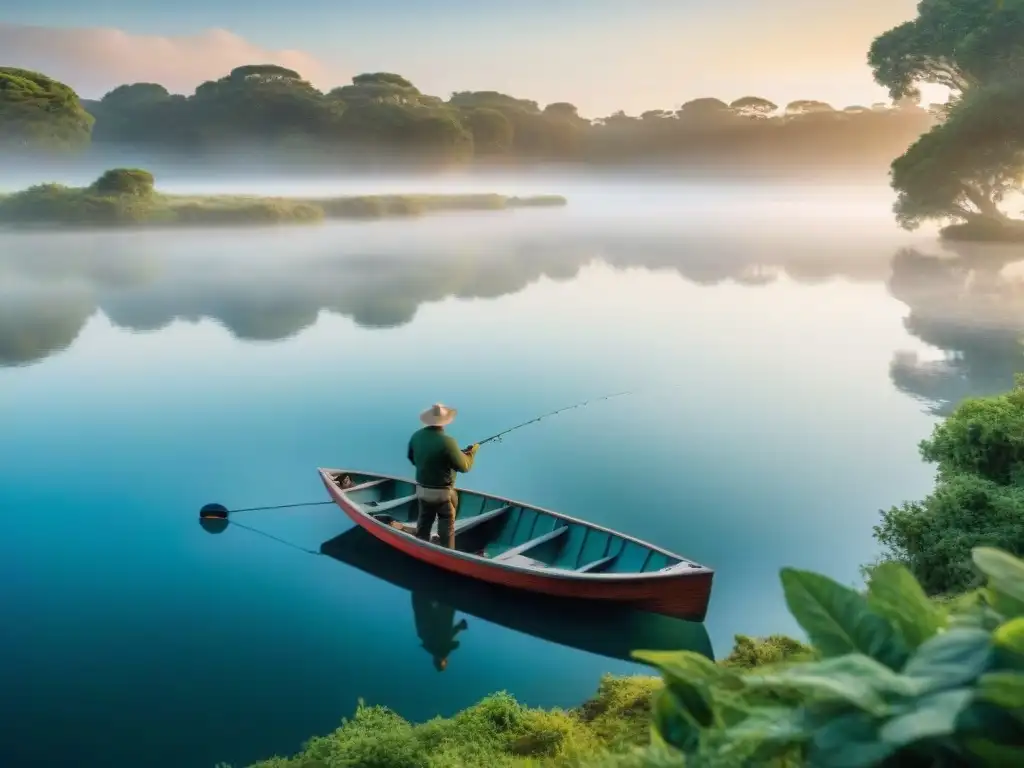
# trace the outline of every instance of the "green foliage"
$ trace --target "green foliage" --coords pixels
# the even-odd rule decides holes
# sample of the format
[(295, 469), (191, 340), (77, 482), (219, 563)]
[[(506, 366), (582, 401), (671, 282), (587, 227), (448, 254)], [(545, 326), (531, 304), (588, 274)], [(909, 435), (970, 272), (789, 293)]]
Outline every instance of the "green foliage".
[(873, 570), (866, 595), (855, 600), (848, 588), (822, 576), (787, 569), (781, 573), (789, 607), (821, 656), (819, 660), (779, 663), (737, 674), (691, 653), (635, 653), (638, 658), (660, 668), (666, 686), (655, 702), (654, 724), (660, 741), (686, 756), (686, 766), (767, 765), (846, 766), (997, 766), (1019, 764), (1024, 757), (1024, 579), (1024, 562), (999, 549), (975, 548), (974, 563), (988, 579), (982, 598), (953, 610), (925, 599), (923, 589), (903, 567), (892, 562)]
[(922, 457), (938, 466), (938, 481), (934, 492), (921, 502), (906, 502), (882, 513), (882, 521), (875, 529), (876, 538), (887, 547), (889, 559), (906, 565), (928, 594), (957, 593), (978, 586), (979, 579), (971, 561), (971, 550), (978, 546), (996, 546), (1016, 556), (1024, 555), (1024, 381), (1020, 377), (1014, 389), (1000, 396), (964, 400), (946, 421), (936, 426), (930, 439), (921, 442)]
[(93, 183), (91, 189), (101, 195), (131, 195), (139, 197), (150, 197), (154, 190), (154, 177), (150, 172), (139, 169), (113, 169), (105, 172)]
[(893, 99), (916, 93), (920, 84), (938, 84), (960, 93), (974, 86), (1013, 76), (1020, 64), (1024, 50), (1024, 37), (1021, 33), (1023, 3), (1019, 0), (922, 0), (918, 5), (917, 17), (884, 33), (873, 41), (867, 57), (876, 81), (889, 89)]
[(564, 766), (584, 764), (586, 760), (606, 753), (627, 754), (630, 749), (649, 744), (650, 699), (661, 682), (654, 677), (616, 678), (605, 677), (596, 696), (576, 711), (525, 708), (506, 693), (496, 693), (450, 718), (436, 718), (424, 724), (412, 725), (387, 708), (359, 706), (354, 716), (332, 734), (312, 739), (300, 754), (288, 759), (278, 757), (262, 762), (252, 768), (344, 768), (457, 768), (461, 766), (523, 766), (539, 764)]
[(83, 107), (76, 93), (68, 86), (36, 72), (10, 67), (0, 67), (0, 146), (8, 144), (19, 150), (65, 150), (81, 148), (89, 143), (94, 119)]
[(995, 232), (1009, 230), (1018, 234), (1023, 223), (1007, 219), (998, 207), (1010, 194), (1018, 190), (1024, 174), (1024, 80), (1015, 80), (974, 90), (953, 107), (944, 121), (922, 136), (892, 163), (892, 185), (899, 195), (894, 210), (901, 226), (911, 230), (927, 219), (954, 220), (973, 225), (973, 230), (981, 230), (985, 239), (998, 239)]
[(741, 167), (788, 164), (843, 167), (852, 162), (886, 162), (935, 121), (925, 110), (887, 110), (841, 113), (810, 99), (795, 103), (808, 107), (780, 116), (771, 101), (751, 95), (729, 104), (710, 96), (689, 101), (678, 110), (651, 110), (636, 118), (619, 112), (594, 121), (580, 116), (572, 102), (555, 102), (542, 107), (535, 101), (493, 91), (456, 92), (447, 100), (423, 92), (399, 74), (383, 72), (357, 74), (350, 83), (322, 93), (295, 71), (274, 65), (254, 64), (237, 67), (223, 77), (200, 84), (190, 96), (172, 94), (159, 84), (142, 82), (118, 86), (85, 110), (71, 91), (66, 91), (67, 109), (55, 109), (36, 92), (64, 88), (30, 72), (51, 85), (35, 86), (17, 69), (0, 78), (0, 110), (10, 103), (19, 121), (28, 114), (36, 116), (29, 122), (0, 121), (7, 128), (20, 125), (18, 141), (28, 141), (22, 128), (29, 126), (32, 141), (46, 147), (69, 140), (76, 146), (89, 141), (87, 126), (96, 121), (91, 139), (98, 144), (208, 156), (229, 152), (256, 151), (293, 162), (374, 164), (399, 160), (430, 164), (462, 163), (474, 159), (624, 162), (670, 155), (702, 164), (711, 160)]
[(87, 188), (72, 188), (56, 184), (43, 184), (0, 198), (0, 223), (19, 225), (53, 224), (75, 226), (150, 225), (188, 225), (201, 226), (319, 222), (325, 218), (358, 219), (410, 216), (443, 211), (501, 210), (509, 208), (566, 205), (565, 198), (557, 196), (519, 198), (490, 194), (448, 195), (391, 195), (310, 199), (264, 198), (237, 196), (184, 197), (161, 195), (155, 192), (153, 175), (141, 169), (112, 169)]

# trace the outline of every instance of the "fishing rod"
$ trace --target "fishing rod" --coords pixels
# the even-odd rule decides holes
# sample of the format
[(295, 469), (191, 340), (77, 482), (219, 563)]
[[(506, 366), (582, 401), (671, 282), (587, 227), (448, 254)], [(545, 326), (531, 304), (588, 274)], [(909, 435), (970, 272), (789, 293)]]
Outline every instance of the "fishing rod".
[(560, 408), (511, 427), (476, 443), (478, 445), (483, 445), (489, 442), (496, 441), (500, 441), (501, 438), (509, 433), (557, 414), (572, 409), (584, 407), (589, 404), (631, 394), (631, 391), (625, 391), (594, 398), (572, 405)]
[[(230, 510), (220, 504), (214, 503), (204, 505), (200, 511), (200, 522), (208, 532), (219, 533), (227, 527), (229, 515), (244, 512), (316, 506), (334, 504), (333, 500), (254, 507)], [(480, 445), (495, 441), (499, 441), (507, 434), (550, 417), (569, 410), (585, 407), (590, 404), (632, 394), (630, 390), (594, 398), (548, 412), (511, 427), (476, 443)], [(264, 535), (270, 535), (254, 529), (249, 529)]]

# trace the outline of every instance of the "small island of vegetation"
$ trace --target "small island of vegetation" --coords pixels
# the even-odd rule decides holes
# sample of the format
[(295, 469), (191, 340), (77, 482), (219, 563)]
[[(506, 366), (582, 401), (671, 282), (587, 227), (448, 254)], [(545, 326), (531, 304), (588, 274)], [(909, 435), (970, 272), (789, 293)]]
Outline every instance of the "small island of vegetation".
[(151, 225), (163, 226), (186, 225), (203, 226), (315, 222), (327, 219), (369, 219), (415, 215), (443, 211), (495, 210), (530, 207), (563, 206), (568, 201), (559, 196), (509, 197), (493, 194), (421, 195), (385, 195), (320, 198), (289, 198), (221, 195), (187, 196), (161, 194), (155, 190), (153, 174), (141, 169), (113, 169), (106, 172), (89, 187), (77, 188), (52, 183), (37, 185), (19, 192), (0, 197), (0, 224), (86, 226)]

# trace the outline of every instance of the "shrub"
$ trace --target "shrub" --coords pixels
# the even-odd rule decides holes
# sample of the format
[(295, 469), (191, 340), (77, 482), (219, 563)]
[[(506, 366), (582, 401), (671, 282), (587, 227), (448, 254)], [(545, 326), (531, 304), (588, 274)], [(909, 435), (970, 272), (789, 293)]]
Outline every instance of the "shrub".
[(786, 568), (781, 573), (787, 606), (808, 635), (821, 660), (777, 664), (743, 674), (693, 653), (637, 652), (637, 657), (661, 669), (666, 685), (655, 701), (654, 722), (659, 742), (687, 756), (687, 766), (735, 765), (880, 766), (1004, 766), (1024, 763), (1024, 562), (997, 548), (975, 548), (972, 561), (987, 580), (980, 599), (955, 612), (930, 600), (907, 569), (893, 562), (875, 567), (865, 595), (820, 575)]
[(969, 556), (975, 546), (997, 546), (1017, 556), (1024, 555), (1024, 379), (1019, 377), (1013, 390), (1000, 396), (965, 400), (920, 446), (922, 457), (938, 465), (937, 486), (933, 493), (921, 502), (907, 502), (883, 512), (881, 523), (875, 527), (875, 537), (887, 548), (886, 558), (906, 565), (929, 594), (955, 593), (974, 587), (978, 579)]
[(106, 171), (94, 182), (90, 189), (98, 195), (128, 195), (140, 197), (147, 197), (152, 195), (154, 190), (154, 177), (150, 172), (140, 169), (131, 169), (119, 168)]

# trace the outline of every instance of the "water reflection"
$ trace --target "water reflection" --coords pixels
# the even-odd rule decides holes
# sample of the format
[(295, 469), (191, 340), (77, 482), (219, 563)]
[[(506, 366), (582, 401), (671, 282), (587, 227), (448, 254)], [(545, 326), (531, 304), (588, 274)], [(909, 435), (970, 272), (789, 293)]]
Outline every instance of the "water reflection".
[(894, 252), (878, 243), (845, 240), (720, 233), (559, 230), (462, 231), (459, 227), (434, 225), (421, 233), (404, 223), (366, 237), (367, 230), (339, 228), (340, 237), (311, 233), (178, 233), (6, 234), (0, 247), (0, 366), (27, 365), (69, 348), (93, 313), (101, 312), (116, 326), (139, 332), (159, 330), (176, 321), (215, 320), (243, 341), (277, 341), (313, 326), (322, 310), (346, 316), (363, 328), (390, 328), (411, 322), (420, 306), (449, 298), (492, 298), (515, 293), (540, 279), (567, 280), (595, 261), (620, 269), (667, 270), (707, 287), (729, 281), (751, 287), (768, 286), (784, 277), (809, 285), (832, 279), (886, 283), (892, 296), (910, 307), (905, 326), (912, 335), (942, 351), (942, 359), (929, 361), (910, 351), (896, 354), (889, 368), (897, 389), (925, 402), (934, 413), (945, 414), (964, 397), (1004, 391), (1022, 366), (1019, 339), (1024, 328), (1024, 284), (1014, 269), (1024, 263), (1024, 252), (1018, 246), (950, 245), (931, 253), (904, 247)]
[[(768, 285), (785, 275), (800, 282), (814, 283), (837, 277), (853, 280), (882, 281), (888, 269), (884, 257), (865, 253), (865, 246), (815, 240), (780, 243), (764, 237), (671, 233), (501, 232), (468, 236), (455, 230), (434, 229), (420, 236), (397, 225), (390, 234), (348, 243), (309, 234), (235, 233), (230, 239), (205, 233), (4, 234), (0, 249), (0, 366), (34, 363), (70, 347), (87, 320), (98, 310), (117, 326), (137, 332), (160, 330), (177, 320), (196, 321), (206, 318), (219, 322), (237, 338), (250, 341), (281, 341), (313, 325), (322, 310), (346, 316), (364, 328), (388, 328), (410, 323), (421, 305), (449, 298), (493, 298), (515, 293), (541, 278), (571, 280), (585, 266), (597, 260), (618, 269), (670, 270), (695, 283), (710, 286), (729, 280), (752, 286)], [(344, 242), (355, 229), (338, 229)]]
[(436, 669), (445, 669), (449, 655), (461, 645), (455, 637), (468, 628), (467, 620), (455, 621), (457, 611), (534, 637), (592, 653), (629, 661), (634, 649), (670, 650), (688, 649), (713, 658), (710, 640), (704, 625), (616, 606), (596, 606), (591, 602), (531, 595), (463, 578), (408, 557), (359, 528), (353, 528), (321, 545), (322, 553), (411, 593), (416, 630), (422, 645), (432, 657)]
[(912, 335), (943, 351), (941, 359), (927, 360), (912, 352), (897, 352), (890, 366), (891, 380), (899, 390), (924, 401), (931, 413), (946, 416), (963, 398), (990, 395), (1012, 388), (1014, 374), (1024, 369), (1024, 349), (1020, 343), (1024, 332), (1024, 275), (1018, 270), (1024, 263), (1024, 249), (1012, 246), (951, 244), (938, 254), (929, 254), (913, 249), (902, 249), (895, 255), (888, 285), (891, 294), (911, 308), (903, 324)]
[(456, 609), (419, 591), (412, 591), (412, 604), (416, 630), (422, 646), (432, 657), (435, 668), (439, 671), (443, 671), (447, 668), (449, 655), (460, 646), (460, 642), (455, 639), (459, 633), (468, 629), (468, 623), (464, 618), (457, 623), (455, 622)]

